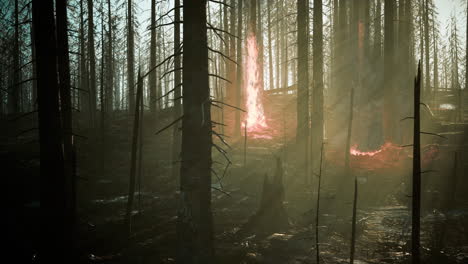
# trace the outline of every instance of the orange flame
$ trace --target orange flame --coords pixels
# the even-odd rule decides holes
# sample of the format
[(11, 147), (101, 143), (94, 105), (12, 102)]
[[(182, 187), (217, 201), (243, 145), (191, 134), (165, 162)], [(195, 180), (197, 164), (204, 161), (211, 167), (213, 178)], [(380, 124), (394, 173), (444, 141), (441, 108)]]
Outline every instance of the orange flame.
[(369, 156), (371, 157), (381, 152), (382, 152), (383, 148), (377, 149), (379, 150), (371, 151), (361, 151), (357, 149), (357, 145), (353, 145), (350, 150), (350, 154), (354, 156)]
[(255, 35), (252, 33), (250, 33), (247, 39), (247, 51), (246, 66), (244, 71), (246, 90), (246, 103), (247, 115), (244, 123), (244, 127), (246, 124), (248, 132), (258, 132), (268, 127), (267, 126), (262, 103), (261, 92), (260, 77), (258, 63), (258, 54), (257, 41)]

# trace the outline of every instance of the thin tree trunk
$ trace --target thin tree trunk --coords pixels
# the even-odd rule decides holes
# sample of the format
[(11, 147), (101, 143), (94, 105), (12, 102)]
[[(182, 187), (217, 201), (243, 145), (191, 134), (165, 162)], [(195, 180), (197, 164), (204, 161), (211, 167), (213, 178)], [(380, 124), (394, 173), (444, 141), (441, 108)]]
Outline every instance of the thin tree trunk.
[(297, 47), (298, 61), (298, 73), (297, 96), (297, 123), (296, 142), (299, 148), (301, 148), (299, 155), (302, 157), (302, 163), (305, 169), (305, 179), (307, 184), (309, 177), (308, 166), (309, 162), (308, 158), (309, 140), (309, 68), (308, 64), (309, 46), (307, 25), (309, 21), (308, 10), (308, 0), (297, 0), (297, 22), (298, 28), (297, 39), (298, 43)]
[(356, 231), (357, 211), (357, 207), (358, 189), (357, 178), (355, 178), (354, 183), (354, 194), (353, 205), (352, 224), (351, 240), (350, 259), (350, 264), (353, 264), (354, 262), (355, 249), (356, 235)]
[(414, 116), (413, 147), (413, 172), (412, 179), (413, 183), (412, 188), (412, 264), (420, 264), (420, 216), (421, 194), (421, 173), (420, 150), (420, 103), (421, 75), (421, 66), (419, 63), (418, 68), (418, 74), (415, 80), (414, 89)]
[[(157, 111), (157, 105), (156, 98), (157, 100), (156, 83), (156, 74), (157, 70), (155, 69), (156, 63), (156, 37), (157, 39), (156, 30), (156, 0), (151, 0), (151, 26), (150, 24), (151, 29), (150, 38), (150, 65), (149, 84), (150, 108), (151, 113), (154, 119), (156, 119)], [(176, 22), (175, 27), (180, 26)], [(176, 8), (175, 12), (179, 12)]]
[[(175, 0), (175, 15), (174, 36), (174, 69), (180, 69), (181, 67), (181, 59), (180, 55), (175, 55), (181, 51), (180, 44), (181, 46), (180, 39), (180, 0)], [(172, 171), (172, 175), (176, 180), (179, 174), (180, 168), (179, 164), (180, 154), (180, 150), (181, 138), (178, 124), (173, 127), (173, 146), (172, 155), (173, 162)], [(181, 70), (176, 70), (174, 73), (174, 98), (179, 98), (181, 95)], [(174, 100), (174, 120), (180, 117), (182, 113), (181, 104), (181, 99)]]
[(142, 97), (143, 89), (143, 81), (140, 75), (140, 70), (138, 74), (138, 79), (136, 104), (136, 108), (134, 108), (134, 120), (132, 136), (132, 144), (130, 166), (129, 189), (126, 209), (125, 224), (126, 228), (127, 236), (130, 236), (132, 231), (132, 217), (134, 198), (135, 186), (136, 178), (137, 156), (138, 143), (140, 124), (140, 97)]
[(135, 109), (135, 94), (134, 96), (135, 91), (134, 87), (135, 83), (134, 73), (135, 69), (134, 62), (135, 58), (134, 51), (134, 38), (133, 21), (132, 8), (133, 10), (132, 0), (128, 0), (127, 11), (127, 76), (128, 80), (127, 81), (128, 91), (129, 113), (133, 113)]
[(269, 69), (269, 89), (274, 89), (273, 64), (273, 49), (272, 45), (271, 26), (272, 28), (271, 21), (271, 5), (272, 0), (267, 0), (267, 13), (268, 25), (267, 23), (268, 31), (268, 49)]
[[(311, 147), (311, 161), (317, 160), (314, 157), (314, 153), (318, 153), (323, 140), (323, 125), (324, 121), (323, 114), (323, 67), (323, 29), (322, 6), (322, 0), (314, 0), (313, 37), (313, 92), (312, 96), (313, 100), (312, 122)], [(316, 166), (312, 166), (314, 172)], [(316, 165), (316, 162), (312, 163)]]
[(393, 77), (394, 61), (394, 0), (385, 0), (385, 16), (384, 55), (384, 100), (383, 121), (383, 125), (384, 137), (386, 141), (392, 141), (395, 137), (395, 123), (394, 119), (395, 115), (394, 108), (395, 110), (394, 99), (394, 87), (393, 83), (394, 75)]
[(10, 90), (12, 91), (8, 93), (8, 99), (9, 113), (15, 114), (20, 111), (20, 93), (21, 89), (20, 78), (20, 73), (21, 71), (19, 67), (20, 63), (19, 37), (19, 17), (18, 0), (14, 0), (14, 19), (15, 23), (14, 28), (14, 32), (13, 55), (13, 83)]
[(96, 71), (95, 67), (96, 61), (95, 49), (94, 36), (94, 15), (93, 0), (87, 0), (88, 6), (88, 57), (90, 73), (89, 86), (89, 91), (90, 123), (90, 127), (93, 128), (95, 127), (96, 101)]
[(351, 86), (350, 102), (349, 109), (349, 115), (347, 131), (347, 136), (345, 152), (345, 169), (346, 173), (350, 173), (350, 150), (352, 133), (353, 117), (354, 116), (353, 112), (354, 106), (354, 86)]
[[(237, 42), (237, 57), (236, 62), (237, 60), (236, 84), (236, 88), (235, 103), (236, 107), (241, 107), (241, 100), (242, 78), (242, 44), (241, 40), (242, 30), (242, 25), (243, 21), (242, 16), (243, 0), (238, 0), (238, 6), (237, 37), (238, 35)], [(240, 128), (241, 130), (240, 113), (241, 112), (237, 111), (235, 113), (235, 126), (234, 134), (237, 138), (241, 135)]]
[(106, 100), (106, 111), (109, 117), (112, 116), (108, 114), (113, 112), (114, 92), (114, 77), (115, 71), (114, 67), (113, 34), (112, 12), (111, 11), (111, 0), (107, 0), (108, 18), (108, 49), (107, 72), (107, 79)]
[(322, 142), (320, 154), (320, 161), (318, 179), (317, 195), (316, 214), (316, 223), (315, 228), (316, 256), (316, 263), (319, 264), (320, 262), (320, 258), (319, 237), (319, 226), (320, 206), (320, 201), (321, 185), (322, 171), (323, 153), (324, 143)]
[(264, 1), (261, 0), (257, 1), (257, 29), (258, 35), (257, 33), (258, 47), (258, 59), (259, 69), (258, 67), (259, 73), (260, 86), (259, 90), (262, 91), (264, 90), (264, 47), (263, 34), (262, 11), (261, 7), (263, 2)]

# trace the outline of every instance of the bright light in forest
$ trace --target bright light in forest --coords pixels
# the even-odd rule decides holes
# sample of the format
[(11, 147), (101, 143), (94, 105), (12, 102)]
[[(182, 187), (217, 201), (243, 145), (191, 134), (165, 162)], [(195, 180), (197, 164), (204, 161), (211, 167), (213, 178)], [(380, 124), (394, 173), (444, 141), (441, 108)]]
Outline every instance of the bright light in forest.
[(246, 107), (247, 113), (244, 125), (247, 125), (247, 132), (258, 132), (268, 127), (267, 126), (262, 103), (261, 93), (260, 76), (258, 62), (258, 52), (256, 36), (252, 33), (250, 33), (247, 39), (247, 55), (245, 67), (244, 71), (246, 90)]

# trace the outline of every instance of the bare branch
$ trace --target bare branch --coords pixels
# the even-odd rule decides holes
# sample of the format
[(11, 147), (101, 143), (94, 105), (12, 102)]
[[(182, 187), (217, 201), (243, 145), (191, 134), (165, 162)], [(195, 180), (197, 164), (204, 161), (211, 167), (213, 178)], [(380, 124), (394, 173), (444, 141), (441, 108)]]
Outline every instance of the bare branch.
[(446, 139), (448, 139), (448, 138), (439, 134), (427, 132), (422, 132), (421, 130), (420, 134), (422, 134), (431, 135), (439, 137)]
[(168, 125), (156, 132), (155, 135), (157, 135), (164, 131), (165, 130), (169, 128), (175, 124), (179, 121), (183, 119), (184, 116), (182, 116), (178, 118), (172, 122)]
[(246, 113), (246, 111), (238, 107), (219, 101), (213, 100), (211, 102), (213, 103), (217, 103), (225, 105), (230, 107), (241, 111)]

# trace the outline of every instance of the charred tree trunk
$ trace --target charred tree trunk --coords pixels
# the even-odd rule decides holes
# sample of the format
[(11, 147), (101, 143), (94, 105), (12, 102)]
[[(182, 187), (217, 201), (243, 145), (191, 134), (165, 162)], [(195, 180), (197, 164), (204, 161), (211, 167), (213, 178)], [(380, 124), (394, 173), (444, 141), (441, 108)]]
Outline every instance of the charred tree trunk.
[(308, 73), (309, 69), (308, 64), (309, 46), (308, 35), (309, 37), (308, 28), (308, 0), (297, 0), (297, 13), (298, 11), (297, 19), (298, 31), (297, 35), (298, 41), (297, 49), (298, 59), (298, 72), (297, 95), (297, 123), (296, 142), (300, 150), (300, 156), (303, 157), (301, 162), (305, 169), (305, 175), (306, 183), (309, 179), (308, 170), (309, 159), (308, 161), (309, 135), (309, 77)]
[(395, 137), (395, 123), (394, 119), (395, 114), (394, 97), (393, 72), (394, 68), (394, 0), (385, 0), (385, 20), (384, 24), (385, 28), (384, 43), (384, 96), (383, 124), (384, 137), (386, 141), (392, 141)]
[(259, 90), (262, 91), (264, 90), (264, 47), (263, 34), (262, 11), (261, 7), (263, 1), (259, 0), (258, 2), (257, 0), (257, 19), (258, 21), (257, 25), (257, 29), (258, 35), (257, 33), (258, 47), (258, 56), (259, 72), (260, 86)]
[(350, 264), (353, 264), (354, 262), (355, 249), (356, 235), (356, 231), (357, 211), (357, 205), (358, 191), (357, 178), (355, 178), (354, 183), (354, 194), (353, 205), (352, 224), (351, 240), (350, 259)]
[[(312, 96), (313, 100), (312, 120), (311, 147), (311, 161), (317, 160), (315, 159), (316, 153), (319, 153), (323, 138), (323, 128), (324, 124), (323, 109), (323, 69), (323, 35), (322, 0), (314, 0), (313, 37), (313, 92)], [(315, 171), (316, 166), (313, 166), (313, 171)], [(298, 57), (301, 57), (300, 53)], [(312, 163), (316, 165), (316, 162)]]
[(134, 90), (135, 81), (134, 74), (135, 69), (134, 41), (133, 17), (132, 13), (133, 9), (132, 0), (128, 0), (127, 11), (127, 75), (128, 81), (127, 79), (128, 92), (129, 112), (132, 113), (135, 111), (135, 88)]
[(34, 26), (37, 31), (42, 33), (35, 35), (36, 59), (37, 69), (39, 133), (40, 155), (40, 180), (41, 184), (40, 203), (41, 208), (40, 219), (40, 236), (42, 240), (39, 246), (39, 263), (65, 263), (69, 246), (67, 236), (67, 223), (69, 223), (67, 215), (67, 199), (66, 180), (64, 170), (64, 159), (62, 153), (61, 117), (59, 103), (59, 91), (57, 71), (57, 54), (53, 0), (33, 0)]
[(135, 186), (136, 178), (137, 156), (138, 143), (140, 124), (140, 112), (139, 114), (141, 100), (140, 99), (143, 95), (143, 81), (141, 77), (140, 78), (140, 71), (138, 74), (138, 79), (136, 104), (136, 108), (134, 108), (134, 120), (132, 136), (132, 147), (131, 152), (130, 167), (129, 188), (128, 197), (126, 209), (125, 224), (126, 228), (127, 236), (130, 236), (132, 229), (132, 217), (134, 198)]
[(208, 264), (214, 262), (213, 236), (211, 204), (211, 168), (212, 128), (210, 108), (210, 93), (208, 73), (208, 59), (206, 17), (206, 0), (200, 1), (185, 1), (183, 7), (183, 38), (184, 46), (189, 48), (184, 50), (183, 63), (183, 100), (182, 139), (182, 159), (180, 175), (180, 206), (178, 212), (177, 228), (178, 236), (178, 246), (177, 263), (204, 263)]
[[(66, 230), (67, 233), (66, 238), (69, 240), (66, 242), (70, 249), (74, 243), (72, 234), (73, 234), (75, 215), (75, 201), (74, 192), (75, 180), (73, 174), (73, 146), (72, 123), (72, 106), (71, 97), (70, 74), (69, 51), (67, 21), (67, 0), (56, 0), (56, 24), (57, 30), (56, 34), (57, 40), (58, 73), (59, 83), (59, 91), (62, 131), (63, 149), (64, 173), (62, 177), (65, 177), (66, 199), (66, 213), (67, 217), (66, 222), (66, 226), (71, 230)], [(71, 257), (73, 252), (67, 252), (67, 254)]]
[(351, 172), (350, 165), (350, 151), (352, 132), (353, 119), (354, 113), (353, 115), (354, 103), (354, 86), (352, 86), (351, 89), (350, 97), (349, 114), (348, 124), (347, 131), (347, 135), (345, 151), (345, 170), (347, 174)]
[(96, 100), (96, 57), (95, 53), (94, 30), (94, 15), (93, 0), (87, 0), (88, 8), (88, 57), (90, 74), (89, 85), (89, 104), (90, 110), (89, 108), (90, 118), (90, 126), (93, 130), (95, 128)]
[[(156, 31), (156, 0), (151, 0), (151, 26), (150, 24), (151, 29), (150, 36), (150, 65), (149, 84), (150, 108), (151, 113), (154, 119), (156, 119), (157, 111), (157, 103), (156, 101), (158, 97), (156, 90), (156, 75), (157, 69), (155, 69), (156, 65), (156, 40), (157, 36)], [(176, 22), (175, 27), (180, 26)], [(178, 12), (177, 8), (174, 12)]]
[[(176, 70), (174, 73), (174, 100), (174, 120), (180, 117), (182, 113), (180, 95), (181, 97), (181, 70), (179, 70), (181, 67), (181, 56), (177, 54), (181, 52), (180, 33), (180, 0), (175, 0), (175, 14), (174, 37), (174, 67)], [(172, 177), (177, 178), (179, 174), (180, 168), (179, 164), (180, 154), (180, 149), (181, 139), (180, 135), (179, 126), (175, 125), (173, 129), (173, 151), (172, 149), (173, 157)]]
[[(235, 105), (237, 107), (241, 107), (241, 100), (242, 78), (243, 80), (242, 71), (242, 43), (241, 39), (242, 31), (242, 25), (243, 21), (242, 17), (243, 3), (244, 0), (238, 0), (238, 6), (237, 37), (238, 35), (237, 42), (237, 57), (236, 62), (237, 60), (236, 82)], [(238, 138), (241, 134), (240, 111), (235, 111), (235, 120), (234, 135)]]
[(20, 78), (20, 61), (19, 38), (19, 15), (18, 0), (15, 0), (14, 3), (14, 32), (13, 55), (13, 83), (10, 89), (11, 90), (8, 94), (8, 99), (9, 113), (14, 114), (18, 113), (20, 110), (20, 93), (21, 89)]
[(420, 264), (420, 224), (421, 190), (421, 172), (420, 149), (420, 108), (421, 70), (421, 66), (419, 63), (418, 68), (418, 73), (415, 79), (414, 88), (414, 111), (413, 152), (413, 159), (412, 192), (412, 264)]
[(271, 26), (272, 28), (271, 19), (271, 9), (272, 3), (271, 5), (272, 0), (267, 0), (267, 13), (268, 25), (267, 23), (268, 31), (268, 48), (269, 70), (269, 89), (273, 89), (274, 88), (273, 65), (273, 49), (272, 45)]
[(81, 111), (90, 111), (89, 105), (90, 101), (89, 99), (91, 95), (90, 91), (88, 89), (88, 81), (89, 83), (88, 70), (86, 56), (86, 50), (84, 28), (85, 27), (83, 14), (84, 14), (83, 0), (80, 0), (80, 55), (79, 60), (80, 66), (79, 64), (80, 74), (79, 81), (81, 92), (80, 100), (81, 102)]
[(108, 114), (108, 118), (112, 116), (109, 114), (113, 112), (114, 92), (114, 77), (115, 71), (114, 67), (113, 34), (112, 12), (111, 11), (111, 0), (107, 0), (108, 22), (108, 32), (107, 36), (108, 40), (107, 67), (107, 83), (106, 87), (107, 87), (105, 94), (106, 94), (106, 105), (105, 109)]

